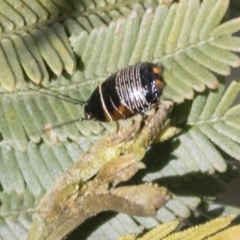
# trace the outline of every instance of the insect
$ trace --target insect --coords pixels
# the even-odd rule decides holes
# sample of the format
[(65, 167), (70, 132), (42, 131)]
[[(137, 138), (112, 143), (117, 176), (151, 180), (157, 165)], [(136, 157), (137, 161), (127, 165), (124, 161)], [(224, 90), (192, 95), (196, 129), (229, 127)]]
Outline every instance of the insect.
[[(137, 113), (143, 113), (157, 103), (159, 96), (161, 95), (164, 84), (162, 73), (159, 67), (152, 63), (141, 63), (123, 69), (112, 75), (108, 78), (95, 89), (87, 102), (83, 104), (85, 114), (85, 118), (80, 118), (66, 123), (68, 124), (77, 121), (92, 120), (90, 119), (106, 122), (108, 122), (127, 118)], [(77, 101), (61, 99), (76, 104), (81, 104)], [(45, 93), (48, 95), (59, 98), (60, 97)], [(57, 126), (64, 125), (62, 124)]]
[(137, 113), (143, 113), (157, 103), (159, 96), (161, 95), (164, 84), (160, 68), (156, 65), (151, 63), (141, 63), (121, 70), (108, 78), (95, 89), (90, 98), (84, 105), (85, 115), (86, 119), (94, 119), (106, 122), (127, 118)]

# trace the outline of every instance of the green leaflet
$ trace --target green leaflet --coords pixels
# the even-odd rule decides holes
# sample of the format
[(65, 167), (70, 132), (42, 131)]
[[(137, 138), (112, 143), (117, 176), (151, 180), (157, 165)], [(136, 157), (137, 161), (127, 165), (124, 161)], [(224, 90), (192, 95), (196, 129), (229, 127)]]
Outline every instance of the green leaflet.
[[(193, 103), (192, 107), (193, 111), (190, 110), (190, 115), (188, 124), (196, 131), (194, 128), (198, 127), (196, 128), (199, 130), (216, 145), (233, 157), (240, 160), (239, 155), (239, 129), (233, 126), (228, 126), (228, 122), (234, 121), (239, 118), (239, 112), (234, 111), (232, 110), (238, 108), (238, 106), (232, 106), (238, 94), (240, 89), (240, 85), (238, 81), (233, 81), (227, 89), (223, 95), (223, 87), (219, 88), (219, 90), (215, 92), (212, 92), (207, 95), (203, 96), (199, 96)], [(200, 115), (197, 119), (191, 112), (196, 112), (197, 110)], [(202, 98), (201, 103), (203, 104), (194, 104), (195, 101), (200, 103), (200, 98)]]

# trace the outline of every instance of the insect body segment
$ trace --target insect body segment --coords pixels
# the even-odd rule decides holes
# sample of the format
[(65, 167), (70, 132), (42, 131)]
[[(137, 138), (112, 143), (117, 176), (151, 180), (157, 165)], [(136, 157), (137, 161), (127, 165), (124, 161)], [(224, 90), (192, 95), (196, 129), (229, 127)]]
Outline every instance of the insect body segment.
[(161, 71), (155, 64), (149, 63), (141, 63), (124, 69), (112, 75), (95, 89), (90, 98), (85, 105), (85, 111), (86, 119), (94, 119), (107, 122), (127, 118), (137, 113), (144, 112), (150, 108), (158, 101), (158, 97), (160, 96), (164, 85), (162, 77)]

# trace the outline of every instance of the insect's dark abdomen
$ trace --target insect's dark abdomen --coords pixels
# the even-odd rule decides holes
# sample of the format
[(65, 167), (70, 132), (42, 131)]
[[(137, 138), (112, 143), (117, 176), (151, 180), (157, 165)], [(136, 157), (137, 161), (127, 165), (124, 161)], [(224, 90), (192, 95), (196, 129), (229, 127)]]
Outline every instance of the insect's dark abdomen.
[(86, 118), (90, 119), (92, 118), (101, 121), (108, 121), (117, 120), (129, 117), (136, 113), (143, 112), (153, 106), (158, 100), (158, 98), (161, 94), (163, 86), (163, 82), (160, 69), (155, 65), (151, 63), (142, 63), (124, 69), (112, 75), (105, 81), (101, 84), (95, 90), (86, 104), (85, 109)]
[[(113, 113), (114, 109), (112, 102), (111, 104), (111, 99), (117, 105), (121, 104), (120, 103), (115, 87), (115, 80), (116, 74), (112, 75), (95, 89), (90, 98), (87, 102), (85, 108), (85, 113), (87, 118), (93, 118), (100, 121), (111, 121), (111, 116), (110, 114)], [(109, 112), (110, 117), (108, 115)]]
[(99, 88), (96, 88), (92, 94), (89, 100), (86, 102), (85, 107), (85, 115), (87, 119), (96, 119), (100, 121), (106, 121), (105, 112), (101, 103), (100, 95), (99, 92)]

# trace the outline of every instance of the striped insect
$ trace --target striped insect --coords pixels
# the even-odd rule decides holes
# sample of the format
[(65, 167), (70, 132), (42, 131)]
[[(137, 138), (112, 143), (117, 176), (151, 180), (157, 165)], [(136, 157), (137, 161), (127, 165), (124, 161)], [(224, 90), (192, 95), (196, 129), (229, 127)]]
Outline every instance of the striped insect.
[(143, 63), (134, 65), (124, 69), (112, 75), (97, 87), (89, 99), (84, 106), (86, 119), (94, 119), (106, 122), (127, 118), (137, 113), (143, 113), (157, 103), (159, 96), (161, 95), (164, 84), (160, 68), (156, 65), (151, 63)]
[(162, 91), (164, 84), (161, 69), (156, 65), (152, 63), (140, 63), (123, 69), (112, 75), (108, 78), (95, 89), (89, 99), (89, 100), (82, 104), (80, 102), (68, 99), (64, 99), (50, 94), (45, 94), (76, 104), (84, 106), (85, 118), (80, 118), (61, 124), (53, 126), (56, 127), (78, 121), (92, 120), (90, 119), (107, 122), (128, 118), (137, 113), (143, 113), (157, 103)]

